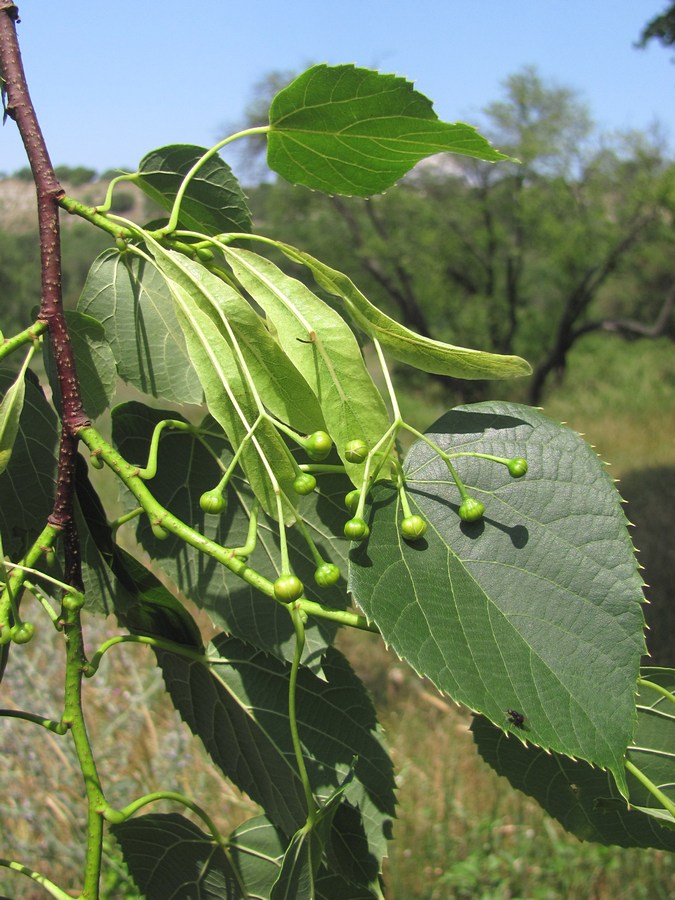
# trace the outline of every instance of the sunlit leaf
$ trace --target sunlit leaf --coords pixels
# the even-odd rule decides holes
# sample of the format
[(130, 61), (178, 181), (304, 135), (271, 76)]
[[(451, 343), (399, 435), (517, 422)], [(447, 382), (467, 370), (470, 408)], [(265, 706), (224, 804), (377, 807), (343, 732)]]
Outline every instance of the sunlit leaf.
[(507, 378), (528, 375), (532, 371), (530, 365), (519, 357), (492, 353), (455, 346), (419, 335), (383, 313), (366, 298), (346, 275), (333, 269), (306, 253), (283, 243), (276, 244), (290, 259), (308, 266), (320, 287), (343, 300), (346, 310), (356, 325), (369, 336), (378, 340), (386, 352), (398, 360), (426, 372), (466, 379), (486, 379)]
[(351, 465), (344, 455), (344, 446), (353, 439), (364, 439), (371, 447), (382, 437), (389, 424), (384, 403), (367, 370), (353, 332), (341, 317), (300, 282), (286, 275), (274, 264), (252, 252), (228, 247), (223, 250), (238, 280), (265, 312), (275, 329), (281, 346), (305, 378), (319, 400), (326, 425), (351, 478), (358, 487), (363, 477), (363, 466)]
[(454, 462), (470, 494), (485, 503), (485, 516), (473, 524), (459, 520), (460, 494), (440, 456), (422, 440), (414, 444), (404, 465), (411, 508), (430, 524), (423, 540), (408, 545), (401, 537), (397, 525), (402, 516), (396, 492), (384, 485), (376, 489), (370, 517), (371, 539), (351, 552), (350, 586), (359, 605), (379, 627), (385, 640), (410, 664), (455, 699), (484, 714), (503, 729), (511, 728), (506, 710), (513, 709), (526, 717), (527, 739), (540, 746), (585, 759), (611, 771), (625, 792), (623, 757), (635, 724), (634, 693), (640, 658), (644, 650), (641, 582), (618, 494), (595, 453), (578, 435), (527, 407), (497, 402), (458, 408), (443, 416), (426, 434), (445, 451), (477, 451), (506, 458), (526, 457), (530, 466), (526, 477), (512, 481), (505, 466), (483, 459), (460, 457)]
[[(238, 181), (227, 164), (217, 155), (213, 155), (200, 168), (190, 181), (181, 203), (179, 218), (179, 227), (210, 235), (229, 231), (246, 232), (251, 231), (251, 219), (245, 196)], [(206, 148), (192, 145), (169, 145), (150, 152), (142, 159), (134, 182), (154, 201), (164, 209), (170, 212), (179, 189), (185, 177), (199, 159), (208, 152)]]
[(268, 165), (287, 180), (329, 193), (366, 197), (386, 190), (424, 158), (442, 152), (451, 152), (489, 161), (509, 159), (497, 151), (471, 126), (461, 123), (448, 124), (439, 120), (429, 99), (414, 89), (411, 83), (402, 78), (348, 65), (330, 66), (321, 63), (307, 70), (274, 98), (270, 110), (270, 132), (268, 136)]
[(168, 279), (181, 285), (201, 311), (209, 316), (232, 348), (233, 355), (238, 358), (235, 343), (243, 358), (263, 402), (272, 414), (301, 432), (309, 433), (324, 427), (323, 417), (317, 400), (306, 381), (267, 329), (263, 320), (239, 293), (214, 274), (182, 254), (164, 249), (157, 242), (149, 240), (148, 244), (158, 266)]
[(25, 392), (25, 372), (22, 370), (4, 393), (0, 405), (0, 475), (5, 471), (10, 461), (14, 444), (18, 433), (21, 414), (23, 407)]

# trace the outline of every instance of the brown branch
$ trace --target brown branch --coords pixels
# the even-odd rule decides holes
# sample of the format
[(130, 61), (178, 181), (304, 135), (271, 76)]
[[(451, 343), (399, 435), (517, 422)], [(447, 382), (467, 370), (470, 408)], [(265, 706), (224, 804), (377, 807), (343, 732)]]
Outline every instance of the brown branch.
[(15, 121), (24, 145), (36, 187), (41, 265), (41, 300), (38, 318), (47, 324), (62, 399), (62, 432), (58, 464), (56, 497), (49, 520), (51, 524), (66, 529), (66, 567), (75, 585), (80, 581), (78, 558), (72, 549), (77, 545), (73, 517), (74, 464), (77, 450), (77, 431), (90, 423), (83, 407), (72, 346), (63, 311), (61, 283), (61, 250), (58, 199), (65, 194), (56, 177), (28, 90), (16, 30), (19, 8), (10, 0), (0, 0), (0, 68), (5, 84), (7, 116)]

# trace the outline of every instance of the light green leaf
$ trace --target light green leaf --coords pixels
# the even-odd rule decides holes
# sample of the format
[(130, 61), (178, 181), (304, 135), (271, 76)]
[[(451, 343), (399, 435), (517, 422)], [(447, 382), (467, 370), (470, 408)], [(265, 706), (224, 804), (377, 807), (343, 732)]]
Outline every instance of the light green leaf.
[[(112, 348), (109, 342), (105, 327), (95, 318), (78, 311), (67, 310), (65, 314), (75, 357), (84, 408), (93, 420), (107, 410), (114, 395), (117, 381), (117, 368)], [(60, 390), (50, 342), (43, 342), (45, 366), (56, 401), (60, 409)]]
[(0, 475), (5, 471), (10, 461), (14, 444), (19, 430), (19, 424), (25, 396), (25, 371), (23, 367), (17, 377), (5, 392), (0, 405)]
[(449, 124), (439, 120), (429, 99), (415, 90), (411, 83), (399, 77), (349, 65), (329, 66), (322, 63), (307, 70), (274, 98), (270, 110), (270, 131), (268, 135), (268, 165), (287, 180), (329, 193), (366, 197), (386, 190), (424, 158), (442, 152), (450, 152), (489, 161), (509, 159), (494, 149), (473, 127), (460, 123)]
[[(250, 587), (221, 565), (174, 536), (160, 542), (153, 534), (146, 517), (138, 518), (137, 539), (152, 559), (157, 560), (179, 591), (208, 612), (214, 622), (231, 633), (281, 659), (293, 660), (295, 634), (289, 614), (271, 599)], [(151, 483), (154, 497), (184, 522), (223, 546), (235, 547), (245, 545), (254, 498), (240, 478), (233, 478), (227, 491), (228, 509), (220, 516), (204, 514), (198, 502), (202, 492), (213, 488), (223, 474), (214, 457), (226, 468), (233, 456), (217, 424), (209, 418), (201, 424), (212, 455), (192, 433), (165, 431), (159, 445), (157, 474)], [(322, 476), (322, 493), (300, 498), (300, 510), (319, 551), (346, 571), (346, 543), (331, 536), (340, 531), (347, 516), (342, 499), (351, 486), (344, 476)], [(164, 418), (182, 418), (174, 412), (152, 409), (136, 402), (116, 407), (112, 417), (113, 439), (125, 459), (144, 465), (154, 426)], [(329, 589), (318, 590), (312, 578), (315, 566), (303, 537), (295, 526), (287, 531), (291, 561), (294, 571), (305, 585), (305, 597), (344, 610), (347, 600), (344, 580)], [(261, 514), (258, 523), (259, 537), (255, 551), (249, 556), (249, 565), (272, 581), (281, 573), (277, 523)], [(320, 665), (321, 653), (334, 638), (336, 627), (326, 620), (310, 619), (306, 626), (305, 662)]]
[(290, 259), (309, 267), (320, 287), (343, 300), (346, 310), (356, 325), (371, 337), (378, 340), (386, 352), (398, 360), (426, 372), (466, 379), (492, 379), (517, 377), (531, 374), (531, 366), (521, 357), (491, 353), (455, 346), (416, 334), (381, 311), (366, 298), (346, 275), (333, 269), (306, 253), (278, 241), (277, 245)]
[(318, 398), (328, 430), (352, 480), (358, 486), (363, 478), (363, 466), (353, 465), (344, 457), (344, 447), (350, 440), (361, 438), (372, 447), (387, 430), (389, 423), (384, 403), (367, 370), (354, 334), (341, 317), (300, 282), (286, 275), (271, 262), (249, 251), (225, 247), (224, 253), (238, 280), (265, 312), (277, 334), (277, 339), (288, 356), (303, 375)]
[(540, 746), (589, 761), (612, 772), (622, 790), (626, 790), (623, 757), (635, 724), (634, 693), (640, 658), (644, 650), (641, 582), (618, 494), (593, 450), (576, 434), (531, 409), (515, 404), (493, 402), (458, 408), (443, 416), (427, 433), (444, 451), (477, 451), (507, 458), (526, 457), (530, 467), (524, 479), (512, 481), (505, 467), (483, 459), (459, 458), (455, 464), (471, 495), (486, 504), (485, 517), (476, 523), (463, 523), (457, 513), (461, 498), (444, 462), (424, 441), (415, 442), (404, 465), (412, 511), (424, 517), (430, 526), (423, 540), (409, 545), (399, 536), (398, 523), (402, 517), (396, 492), (383, 484), (374, 493), (370, 540), (351, 552), (350, 586), (359, 605), (379, 627), (385, 640), (420, 673), (429, 677), (442, 691), (508, 729), (507, 709), (520, 710), (527, 720), (527, 739)]
[(203, 266), (174, 251), (166, 250), (149, 238), (147, 242), (157, 265), (167, 278), (180, 284), (204, 313), (211, 318), (229, 343), (233, 346), (232, 332), (262, 400), (272, 414), (298, 431), (307, 433), (325, 428), (320, 406), (306, 381), (269, 332), (262, 319), (239, 293)]
[(78, 304), (78, 310), (99, 321), (105, 329), (106, 338), (112, 349), (120, 377), (141, 391), (154, 397), (181, 403), (200, 404), (203, 399), (201, 385), (189, 358), (182, 332), (178, 325), (170, 292), (162, 275), (144, 260), (129, 253), (121, 254), (112, 248), (96, 259), (90, 270)]
[[(238, 181), (227, 164), (215, 154), (203, 164), (189, 183), (182, 200), (179, 218), (179, 227), (210, 235), (231, 231), (236, 232), (249, 232), (251, 228), (251, 218), (245, 196)], [(199, 146), (187, 145), (169, 145), (150, 152), (142, 159), (134, 182), (158, 205), (170, 212), (179, 189), (185, 177), (195, 164), (208, 150)]]
[(212, 836), (204, 832), (182, 815), (172, 814), (148, 814), (111, 826), (111, 832), (119, 843), (125, 863), (138, 889), (146, 900), (166, 900), (170, 898), (183, 898), (193, 900), (235, 900), (241, 896), (237, 878), (225, 853)]
[[(168, 281), (176, 306), (177, 318), (185, 336), (190, 355), (201, 382), (209, 411), (222, 428), (232, 446), (238, 447), (249, 434), (260, 415), (250, 384), (243, 375), (227, 339), (210, 317), (203, 313), (191, 295), (176, 282)], [(289, 523), (294, 520), (294, 511), (285, 498), (293, 496), (293, 483), (296, 473), (289, 459), (287, 448), (273, 424), (263, 418), (241, 452), (240, 461), (253, 491), (267, 514), (277, 520), (282, 518)], [(281, 490), (282, 516), (276, 503)]]
[[(675, 821), (641, 783), (629, 774), (629, 804), (621, 795), (611, 775), (584, 762), (572, 760), (558, 754), (550, 754), (515, 739), (516, 735), (507, 736), (481, 716), (473, 720), (471, 729), (480, 754), (499, 774), (507, 777), (512, 786), (532, 797), (568, 830), (582, 840), (624, 847), (649, 847), (675, 852)], [(675, 715), (671, 709), (675, 705), (656, 692), (642, 687), (637, 705), (638, 721), (636, 736), (627, 753), (627, 758), (642, 770), (662, 790), (675, 800)], [(675, 673), (672, 669), (650, 670), (643, 671), (644, 677), (672, 690), (675, 686)], [(520, 736), (527, 741), (529, 734), (525, 729)]]

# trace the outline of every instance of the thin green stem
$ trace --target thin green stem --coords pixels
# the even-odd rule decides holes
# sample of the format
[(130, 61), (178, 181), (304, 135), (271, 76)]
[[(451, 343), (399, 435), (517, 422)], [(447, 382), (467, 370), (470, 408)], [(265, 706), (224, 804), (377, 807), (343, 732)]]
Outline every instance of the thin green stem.
[(155, 427), (151, 439), (147, 462), (145, 468), (138, 468), (138, 475), (145, 480), (150, 480), (155, 477), (157, 470), (157, 462), (159, 441), (163, 430), (168, 427), (177, 430), (189, 432), (195, 431), (190, 424), (179, 420), (166, 419), (159, 422)]
[(10, 709), (0, 709), (0, 717), (16, 718), (25, 720), (37, 724), (58, 735), (65, 735), (68, 731), (68, 726), (61, 721), (56, 721), (25, 711)]
[(668, 797), (637, 767), (629, 759), (624, 760), (625, 767), (655, 798), (672, 817), (675, 818), (675, 803)]
[(660, 685), (647, 679), (638, 678), (637, 684), (641, 687), (645, 687), (654, 690), (663, 696), (671, 702), (675, 703), (675, 695)]
[(252, 507), (249, 516), (249, 521), (246, 540), (243, 545), (232, 550), (232, 554), (245, 559), (253, 553), (257, 544), (258, 532), (257, 527), (260, 504), (256, 501)]
[(355, 612), (346, 610), (338, 610), (304, 598), (295, 601), (296, 606), (308, 615), (329, 620), (341, 625), (355, 628), (372, 633), (379, 634), (379, 629), (374, 625), (370, 624), (364, 616)]
[(72, 895), (66, 892), (45, 876), (27, 866), (15, 861), (2, 858), (0, 858), (0, 866), (20, 873), (27, 876), (47, 891), (50, 895), (58, 900), (72, 900)]
[(270, 581), (249, 567), (240, 559), (233, 555), (233, 551), (207, 538), (183, 522), (161, 505), (154, 497), (143, 480), (138, 477), (136, 467), (130, 465), (91, 425), (79, 430), (78, 436), (91, 451), (95, 451), (125, 485), (143, 508), (150, 521), (161, 526), (166, 530), (200, 551), (215, 559), (256, 589), (267, 596), (274, 597), (273, 585)]
[[(8, 628), (12, 610), (16, 605), (15, 598), (20, 594), (26, 579), (26, 573), (20, 568), (13, 568), (8, 574), (0, 595), (0, 644), (4, 639), (4, 630)], [(61, 529), (48, 523), (39, 535), (23, 559), (21, 565), (32, 569), (43, 554), (51, 549), (57, 538), (61, 533)]]
[(2, 564), (5, 568), (11, 571), (16, 570), (32, 575), (50, 583), (67, 593), (82, 597), (81, 593), (71, 586), (47, 574), (32, 567), (4, 560)]
[(19, 348), (29, 343), (35, 343), (39, 338), (47, 329), (47, 323), (39, 319), (37, 322), (10, 338), (5, 338), (0, 344), (0, 361)]
[(136, 518), (144, 512), (143, 508), (139, 506), (127, 513), (120, 516), (116, 519), (109, 523), (110, 527), (113, 532), (117, 531), (121, 526)]
[(70, 728), (87, 797), (87, 843), (82, 897), (92, 900), (99, 897), (103, 833), (103, 820), (102, 813), (107, 806), (88, 736), (82, 706), (82, 683), (83, 673), (87, 665), (79, 610), (65, 610), (64, 626), (66, 649), (65, 705), (62, 724)]
[(243, 137), (269, 133), (270, 126), (258, 126), (260, 127), (249, 128), (228, 137), (218, 143), (204, 154), (193, 166), (184, 178), (177, 193), (170, 216), (169, 221), (165, 227), (160, 230), (160, 236), (167, 235), (176, 230), (179, 218), (181, 204), (190, 182), (204, 164), (224, 147), (233, 141)]
[(249, 894), (231, 855), (228, 842), (221, 834), (215, 823), (205, 810), (186, 795), (172, 791), (156, 791), (143, 796), (133, 801), (121, 810), (116, 810), (108, 806), (104, 813), (105, 819), (112, 824), (118, 824), (126, 821), (143, 807), (158, 801), (172, 801), (180, 804), (191, 811), (203, 821), (210, 833), (214, 841), (223, 851), (229, 863), (231, 871), (238, 883), (239, 895), (243, 898), (248, 898)]
[(116, 635), (102, 643), (85, 667), (84, 673), (87, 679), (95, 675), (106, 652), (115, 646), (126, 643), (132, 643), (144, 645), (177, 654), (185, 658), (208, 664), (208, 659), (203, 652), (169, 640), (143, 635)]
[(113, 195), (114, 189), (120, 182), (131, 182), (133, 183), (137, 181), (137, 173), (124, 173), (115, 177), (109, 182), (103, 204), (96, 207), (97, 212), (102, 213), (106, 213), (111, 209), (113, 201)]
[(318, 811), (318, 806), (313, 794), (304, 758), (303, 750), (299, 734), (297, 720), (297, 678), (305, 642), (305, 633), (301, 610), (294, 603), (289, 611), (295, 631), (296, 641), (293, 660), (290, 673), (289, 682), (288, 708), (289, 712), (289, 724), (294, 752), (299, 775), (303, 785), (307, 807), (307, 826), (311, 827)]

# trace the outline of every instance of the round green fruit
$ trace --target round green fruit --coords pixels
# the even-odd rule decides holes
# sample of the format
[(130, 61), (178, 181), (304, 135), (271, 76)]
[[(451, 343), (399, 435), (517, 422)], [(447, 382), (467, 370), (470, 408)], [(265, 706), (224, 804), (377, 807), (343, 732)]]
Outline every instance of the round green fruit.
[(356, 541), (360, 541), (366, 539), (369, 535), (370, 531), (368, 526), (362, 518), (354, 517), (346, 522), (344, 526), (344, 534), (349, 540)]
[(205, 513), (214, 514), (218, 514), (225, 510), (227, 503), (226, 499), (222, 493), (216, 489), (212, 489), (203, 493), (200, 498), (200, 507)]
[(327, 458), (331, 451), (333, 446), (332, 440), (326, 432), (322, 431), (317, 431), (307, 437), (304, 444), (304, 448), (309, 458), (315, 462), (319, 462)]
[(314, 476), (309, 473), (302, 473), (296, 477), (293, 483), (293, 487), (296, 493), (303, 496), (308, 495), (313, 492), (316, 486), (316, 480)]
[(331, 563), (324, 563), (317, 568), (314, 573), (314, 578), (316, 583), (319, 587), (326, 588), (332, 586), (338, 582), (340, 577), (340, 569), (335, 565)]
[(69, 611), (76, 611), (82, 608), (85, 602), (85, 597), (81, 592), (72, 590), (63, 595), (62, 604), (63, 608)]
[(507, 464), (508, 470), (510, 474), (513, 478), (521, 478), (528, 472), (528, 462), (523, 458), (515, 458), (509, 460)]
[(290, 573), (279, 577), (274, 583), (274, 594), (277, 600), (285, 603), (292, 602), (300, 598), (304, 591), (304, 586), (300, 579)]
[(33, 638), (35, 629), (33, 624), (29, 622), (22, 622), (22, 623), (14, 625), (11, 630), (11, 640), (17, 644), (24, 644), (29, 642)]
[(484, 504), (474, 498), (468, 497), (461, 504), (458, 511), (459, 517), (466, 522), (473, 522), (477, 521), (483, 516), (485, 509)]
[(420, 515), (410, 515), (402, 520), (400, 524), (400, 532), (404, 539), (408, 541), (415, 541), (421, 538), (425, 533), (427, 529), (427, 523)]
[(367, 457), (369, 449), (367, 444), (364, 440), (356, 439), (348, 442), (344, 449), (344, 454), (347, 461), (354, 464), (359, 464), (364, 462)]

